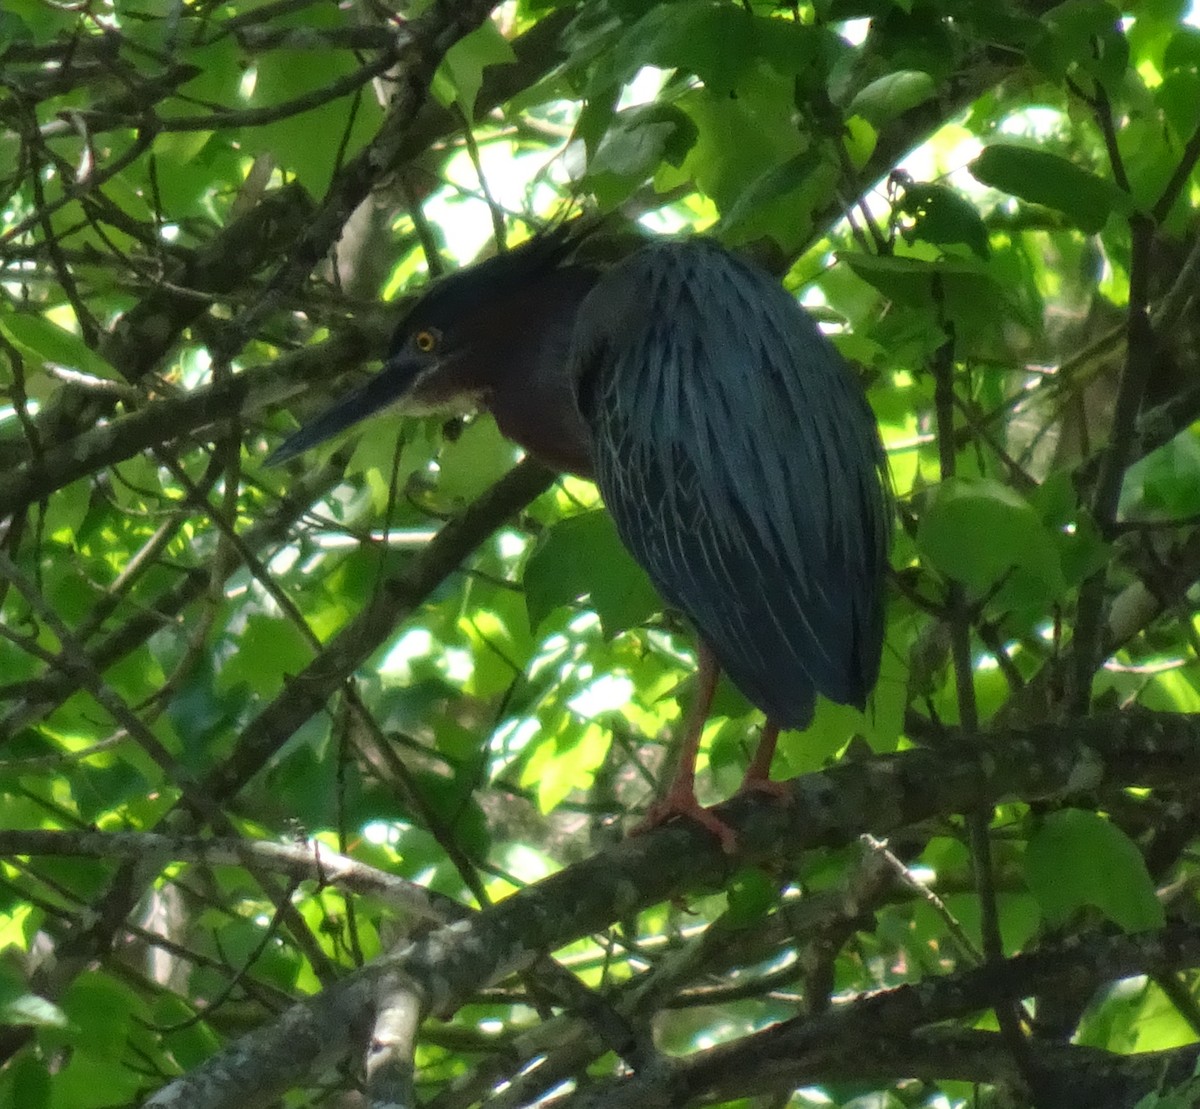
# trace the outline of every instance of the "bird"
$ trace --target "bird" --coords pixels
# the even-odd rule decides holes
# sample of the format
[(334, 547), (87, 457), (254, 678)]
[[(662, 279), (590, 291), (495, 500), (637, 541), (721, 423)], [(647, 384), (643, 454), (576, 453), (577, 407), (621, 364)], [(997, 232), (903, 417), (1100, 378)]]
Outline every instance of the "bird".
[(810, 726), (818, 695), (864, 709), (880, 672), (891, 511), (887, 461), (875, 419), (860, 383), (831, 340), (789, 292), (768, 272), (709, 237), (650, 240), (612, 265), (579, 260), (578, 236), (559, 228), (432, 283), (399, 323), (380, 372), (285, 440), (267, 461), (281, 463), (397, 401), (410, 412), (470, 408), (490, 410), (502, 434), (551, 467), (595, 480), (621, 539), (670, 607), (681, 611), (697, 631), (697, 687), (684, 720), (674, 780), (640, 825), (646, 829), (682, 815), (716, 835), (725, 851), (736, 851), (736, 833), (695, 798), (695, 763), (720, 671), (766, 716), (766, 724), (741, 788), (771, 790), (770, 769), (779, 731)]

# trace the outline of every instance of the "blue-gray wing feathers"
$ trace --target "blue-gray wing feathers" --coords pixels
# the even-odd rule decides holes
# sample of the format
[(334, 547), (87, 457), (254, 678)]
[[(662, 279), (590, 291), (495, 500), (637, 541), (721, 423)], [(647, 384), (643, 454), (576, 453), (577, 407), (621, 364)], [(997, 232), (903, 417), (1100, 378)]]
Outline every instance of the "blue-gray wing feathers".
[(773, 720), (785, 727), (805, 727), (811, 718), (816, 693), (862, 707), (877, 677), (882, 635), (882, 593), (890, 525), (885, 461), (874, 420), (859, 386), (838, 352), (788, 293), (766, 274), (707, 240), (649, 245), (604, 275), (579, 309), (572, 354), (581, 410), (591, 429), (597, 481), (622, 537), (667, 600), (689, 615), (734, 683)]

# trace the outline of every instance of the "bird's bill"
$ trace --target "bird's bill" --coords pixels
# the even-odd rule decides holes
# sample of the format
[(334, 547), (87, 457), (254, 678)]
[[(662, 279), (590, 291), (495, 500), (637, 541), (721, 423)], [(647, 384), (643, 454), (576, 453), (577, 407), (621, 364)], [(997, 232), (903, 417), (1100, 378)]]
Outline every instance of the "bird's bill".
[(402, 362), (388, 362), (380, 372), (295, 432), (268, 456), (266, 465), (274, 465), (289, 460), (402, 399), (412, 386), (415, 377), (414, 368)]

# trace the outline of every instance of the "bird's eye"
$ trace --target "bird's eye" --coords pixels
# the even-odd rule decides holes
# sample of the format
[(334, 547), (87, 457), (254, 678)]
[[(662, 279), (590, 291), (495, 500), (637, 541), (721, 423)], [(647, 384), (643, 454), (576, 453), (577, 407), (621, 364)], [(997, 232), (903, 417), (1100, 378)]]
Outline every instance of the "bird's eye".
[(435, 333), (429, 330), (421, 330), (416, 333), (413, 338), (414, 344), (419, 351), (427, 353), (433, 350), (437, 345), (437, 337)]

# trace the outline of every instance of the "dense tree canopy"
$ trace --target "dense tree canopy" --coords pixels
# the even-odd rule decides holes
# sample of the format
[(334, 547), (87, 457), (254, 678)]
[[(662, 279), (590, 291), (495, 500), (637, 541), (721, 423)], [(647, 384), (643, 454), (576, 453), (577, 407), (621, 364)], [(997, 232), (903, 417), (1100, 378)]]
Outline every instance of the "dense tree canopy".
[[(1200, 1098), (1196, 839), (1200, 834), (1200, 438), (1200, 34), (1184, 0), (906, 0), (512, 0), (382, 4), (7, 0), (0, 11), (0, 945), (0, 1104), (16, 1106), (517, 1105), (1190, 1106)], [(774, 769), (782, 796), (740, 796), (720, 811), (739, 833), (735, 855), (687, 824), (624, 838), (652, 798), (694, 674), (694, 640), (621, 547), (593, 486), (523, 459), (489, 419), (386, 415), (282, 468), (264, 462), (286, 433), (375, 368), (402, 305), (439, 274), (583, 213), (614, 259), (641, 236), (705, 232), (760, 259), (811, 309), (861, 376), (886, 444), (898, 504), (882, 674), (868, 712), (822, 702), (811, 730), (784, 735)], [(722, 686), (705, 738), (701, 785), (712, 802), (733, 793), (763, 720), (732, 686)]]

